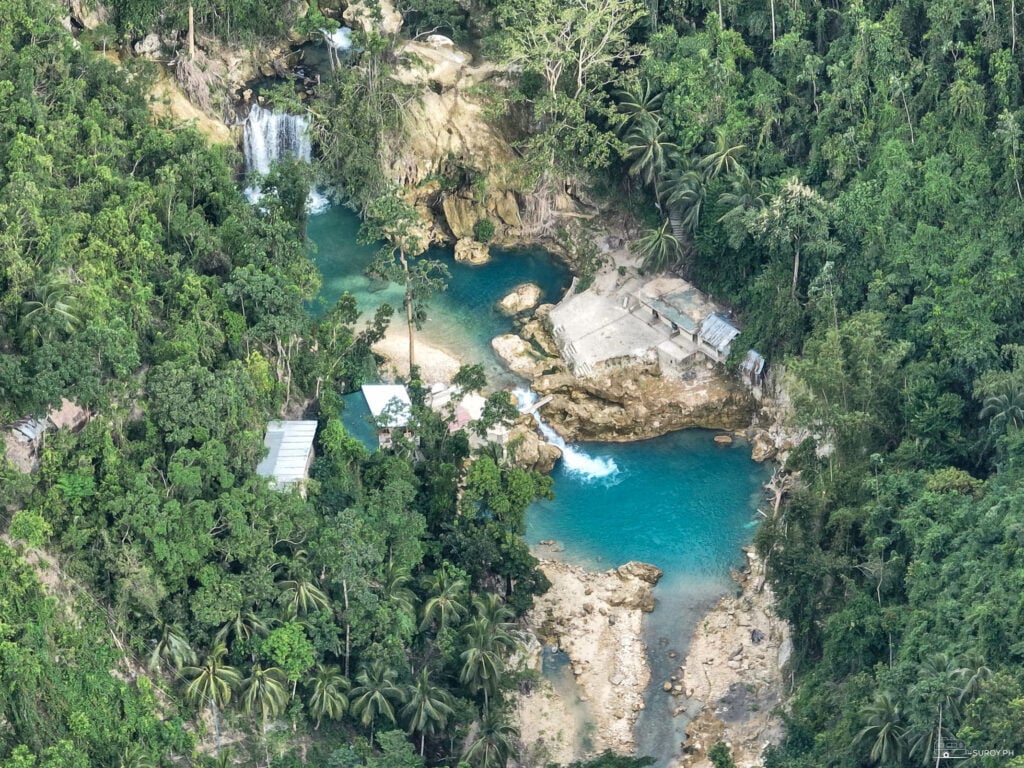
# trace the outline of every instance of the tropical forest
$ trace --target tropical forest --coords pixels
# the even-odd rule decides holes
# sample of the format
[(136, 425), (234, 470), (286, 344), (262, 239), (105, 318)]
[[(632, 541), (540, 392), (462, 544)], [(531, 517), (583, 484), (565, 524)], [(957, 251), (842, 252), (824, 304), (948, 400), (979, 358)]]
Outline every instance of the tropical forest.
[[(153, 768), (231, 766), (346, 768), (867, 768), (871, 766), (1024, 767), (1024, 25), (1013, 0), (99, 0), (0, 0), (0, 768)], [(309, 458), (299, 483), (268, 478), (273, 424), (311, 424)], [(362, 419), (362, 394), (384, 381), (408, 397)], [(657, 547), (633, 550), (633, 502)], [(690, 497), (711, 506), (700, 533), (688, 529)], [(536, 283), (533, 303), (496, 313), (501, 305)], [(696, 321), (679, 308), (682, 295), (704, 309)], [(734, 333), (713, 340), (710, 319)]]

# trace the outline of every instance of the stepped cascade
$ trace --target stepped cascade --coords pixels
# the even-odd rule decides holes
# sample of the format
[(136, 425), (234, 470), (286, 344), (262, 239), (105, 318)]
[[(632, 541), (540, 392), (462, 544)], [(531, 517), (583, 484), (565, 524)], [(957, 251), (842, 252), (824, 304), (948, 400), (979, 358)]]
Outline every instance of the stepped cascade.
[[(307, 163), (311, 161), (312, 147), (309, 135), (309, 119), (305, 116), (274, 112), (254, 103), (245, 121), (243, 144), (246, 175), (267, 175), (273, 162), (280, 159), (290, 157)], [(317, 213), (329, 207), (329, 200), (312, 188), (306, 204), (310, 213)], [(249, 184), (244, 191), (250, 202), (257, 203), (261, 196), (258, 187)]]
[[(538, 425), (540, 431), (547, 441), (562, 450), (562, 458), (566, 471), (585, 480), (609, 479), (617, 477), (619, 470), (614, 459), (593, 457), (573, 446), (566, 443), (550, 426), (543, 422), (537, 410), (533, 410), (532, 414)], [(527, 389), (517, 389), (514, 393), (520, 409), (523, 413), (538, 400), (537, 393)]]

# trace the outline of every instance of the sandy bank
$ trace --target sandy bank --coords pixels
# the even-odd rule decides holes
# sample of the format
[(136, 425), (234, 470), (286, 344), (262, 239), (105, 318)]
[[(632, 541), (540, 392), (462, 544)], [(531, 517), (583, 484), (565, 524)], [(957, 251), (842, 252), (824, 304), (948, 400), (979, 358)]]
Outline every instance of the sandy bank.
[[(423, 381), (430, 383), (438, 382), (449, 383), (457, 372), (461, 364), (457, 358), (448, 352), (425, 341), (422, 336), (417, 335), (415, 341), (415, 356)], [(408, 377), (409, 371), (408, 329), (401, 325), (391, 325), (384, 338), (373, 347), (373, 351), (385, 358), (385, 362), (381, 366), (382, 373)]]
[[(646, 564), (630, 563), (611, 571), (593, 573), (561, 562), (542, 561), (540, 566), (553, 585), (537, 602), (526, 618), (531, 631), (548, 647), (556, 646), (567, 654), (575, 685), (553, 685), (543, 678), (530, 694), (517, 696), (515, 715), (523, 746), (521, 766), (542, 765), (549, 761), (566, 763), (600, 753), (607, 749), (627, 755), (634, 750), (633, 725), (643, 706), (643, 694), (650, 678), (641, 632), (642, 612), (653, 608), (651, 589), (661, 575), (660, 570)], [(533, 660), (539, 671), (539, 654)]]
[[(675, 764), (677, 768), (713, 768), (705, 753), (719, 740), (730, 746), (735, 763), (740, 768), (759, 765), (763, 750), (769, 744), (778, 742), (783, 732), (781, 719), (775, 714), (783, 693), (783, 669), (791, 651), (788, 624), (773, 613), (774, 596), (764, 579), (764, 564), (750, 552), (751, 573), (741, 581), (742, 595), (724, 597), (695, 631), (680, 675), (690, 711), (700, 708), (699, 713), (689, 725), (683, 757)], [(680, 705), (686, 704), (686, 698), (680, 696)]]

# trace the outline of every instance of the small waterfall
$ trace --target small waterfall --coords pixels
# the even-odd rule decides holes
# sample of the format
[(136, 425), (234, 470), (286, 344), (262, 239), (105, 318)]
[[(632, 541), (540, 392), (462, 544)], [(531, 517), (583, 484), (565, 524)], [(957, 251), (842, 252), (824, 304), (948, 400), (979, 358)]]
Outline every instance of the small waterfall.
[(323, 35), (327, 44), (331, 46), (335, 51), (342, 52), (346, 52), (350, 50), (352, 46), (351, 34), (352, 30), (348, 27), (342, 26), (332, 32), (320, 28), (320, 31)]
[[(307, 163), (311, 161), (312, 150), (309, 135), (309, 119), (304, 116), (272, 112), (254, 103), (244, 124), (244, 153), (246, 174), (266, 175), (274, 161), (287, 157), (291, 157)], [(307, 208), (311, 214), (319, 213), (329, 206), (329, 200), (313, 188), (307, 200)], [(246, 197), (255, 205), (262, 196), (258, 187), (249, 185), (245, 190)]]
[[(567, 471), (587, 481), (614, 477), (620, 470), (613, 459), (592, 457), (575, 447), (567, 444), (554, 430), (541, 419), (538, 411), (534, 411), (533, 416), (541, 433), (549, 443), (559, 448), (562, 452), (562, 460)], [(538, 397), (531, 389), (517, 389), (513, 393), (519, 405), (520, 411), (524, 411), (537, 401)]]

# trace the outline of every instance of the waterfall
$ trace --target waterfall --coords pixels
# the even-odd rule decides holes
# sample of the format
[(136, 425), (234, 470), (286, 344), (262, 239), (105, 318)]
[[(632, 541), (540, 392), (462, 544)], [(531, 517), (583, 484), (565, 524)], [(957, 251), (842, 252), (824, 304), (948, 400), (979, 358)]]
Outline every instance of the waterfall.
[[(312, 150), (309, 135), (309, 120), (306, 116), (276, 113), (266, 109), (254, 103), (244, 124), (244, 153), (246, 174), (267, 175), (273, 161), (286, 157), (291, 157), (307, 163), (311, 161)], [(320, 212), (330, 205), (325, 196), (312, 189), (307, 200), (307, 208), (311, 214)], [(257, 203), (262, 195), (257, 187), (250, 185), (245, 190), (246, 197), (253, 203)]]
[[(562, 452), (562, 461), (567, 472), (578, 476), (585, 481), (614, 477), (620, 471), (612, 458), (601, 458), (590, 456), (576, 447), (568, 444), (548, 425), (541, 418), (538, 411), (533, 411), (533, 416), (541, 433), (549, 443), (559, 448)], [(519, 405), (520, 411), (524, 411), (537, 401), (538, 397), (531, 389), (516, 389), (513, 394)]]
[(348, 27), (342, 26), (332, 32), (322, 29), (319, 30), (324, 36), (325, 40), (335, 51), (342, 52), (346, 52), (350, 50), (352, 46), (351, 34), (352, 30)]

